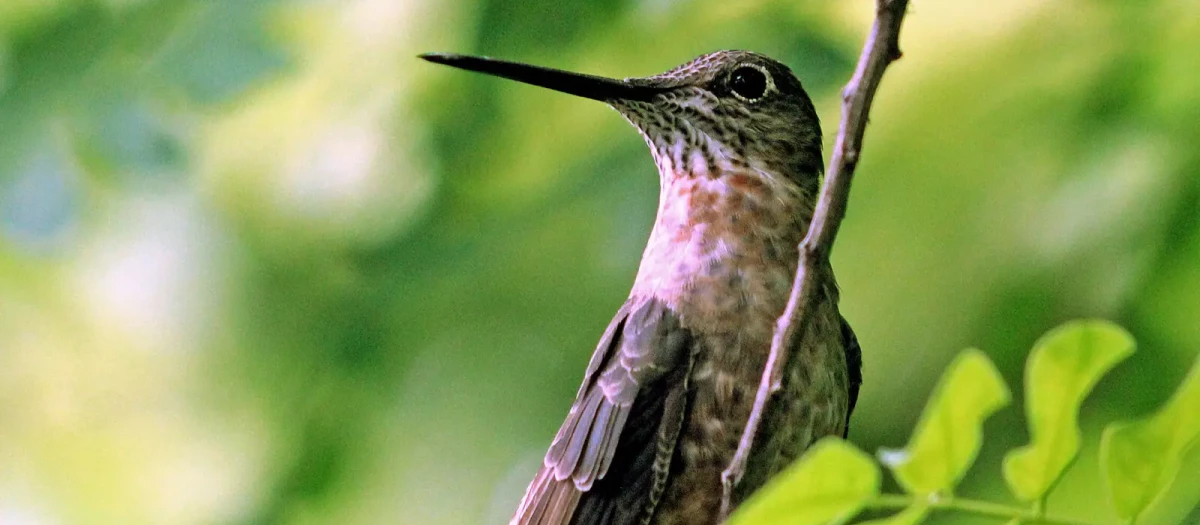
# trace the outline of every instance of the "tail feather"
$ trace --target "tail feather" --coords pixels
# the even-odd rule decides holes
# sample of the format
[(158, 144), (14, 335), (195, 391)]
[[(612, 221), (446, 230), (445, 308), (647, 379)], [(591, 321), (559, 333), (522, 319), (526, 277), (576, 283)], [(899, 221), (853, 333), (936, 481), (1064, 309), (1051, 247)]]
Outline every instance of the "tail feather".
[(556, 480), (552, 467), (543, 467), (534, 478), (527, 490), (516, 513), (510, 522), (510, 525), (558, 525), (570, 522), (581, 497), (582, 493), (569, 478), (565, 480)]

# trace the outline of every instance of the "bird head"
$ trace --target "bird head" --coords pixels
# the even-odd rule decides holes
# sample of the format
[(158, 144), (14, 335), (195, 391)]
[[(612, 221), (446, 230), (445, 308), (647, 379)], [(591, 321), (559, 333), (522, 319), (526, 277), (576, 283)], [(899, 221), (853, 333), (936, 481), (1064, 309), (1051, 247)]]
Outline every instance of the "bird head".
[(426, 54), (419, 56), (428, 61), (505, 78), (607, 103), (621, 114), (640, 131), (652, 151), (662, 177), (719, 177), (726, 173), (756, 174), (778, 181), (787, 180), (814, 194), (822, 167), (820, 124), (812, 102), (800, 83), (788, 67), (764, 55), (743, 51), (720, 51), (700, 57), (658, 75), (620, 80), (483, 57), (448, 54)]

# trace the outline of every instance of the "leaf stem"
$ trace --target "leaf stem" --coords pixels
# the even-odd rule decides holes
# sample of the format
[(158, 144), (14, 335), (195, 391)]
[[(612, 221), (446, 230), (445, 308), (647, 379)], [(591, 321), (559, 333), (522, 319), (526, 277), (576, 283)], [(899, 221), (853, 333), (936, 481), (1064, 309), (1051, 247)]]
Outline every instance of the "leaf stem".
[[(953, 497), (929, 499), (923, 503), (935, 511), (959, 512), (1019, 522), (1028, 525), (1100, 525), (1096, 523), (1070, 518), (1050, 517), (1017, 507), (985, 501)], [(876, 497), (867, 505), (871, 509), (904, 509), (917, 503), (918, 499), (914, 496), (894, 494), (883, 494)]]

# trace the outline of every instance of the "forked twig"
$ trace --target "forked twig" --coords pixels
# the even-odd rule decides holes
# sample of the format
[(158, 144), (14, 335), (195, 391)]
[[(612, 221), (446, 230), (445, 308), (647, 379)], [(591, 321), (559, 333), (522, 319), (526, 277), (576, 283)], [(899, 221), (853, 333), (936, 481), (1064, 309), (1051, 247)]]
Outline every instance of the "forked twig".
[(845, 214), (852, 176), (858, 162), (869, 112), (875, 93), (886, 68), (901, 56), (898, 42), (900, 28), (909, 0), (876, 0), (876, 18), (866, 42), (854, 74), (842, 93), (843, 118), (836, 140), (830, 164), (809, 230), (799, 246), (799, 264), (785, 311), (777, 321), (769, 354), (751, 413), (734, 457), (722, 474), (723, 493), (721, 515), (723, 521), (732, 510), (734, 489), (744, 475), (748, 458), (769, 399), (781, 388), (782, 375), (787, 361), (810, 322), (813, 303), (819, 291), (820, 270), (827, 261), (835, 237)]

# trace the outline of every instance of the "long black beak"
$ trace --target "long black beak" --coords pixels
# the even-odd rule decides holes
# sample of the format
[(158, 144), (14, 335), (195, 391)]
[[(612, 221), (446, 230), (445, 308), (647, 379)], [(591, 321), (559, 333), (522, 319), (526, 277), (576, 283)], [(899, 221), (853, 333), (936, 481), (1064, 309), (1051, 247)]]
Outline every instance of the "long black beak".
[(427, 53), (418, 57), (431, 62), (505, 78), (595, 100), (606, 102), (620, 100), (647, 101), (665, 90), (663, 88), (643, 85), (635, 85), (625, 81), (488, 58), (444, 53)]

